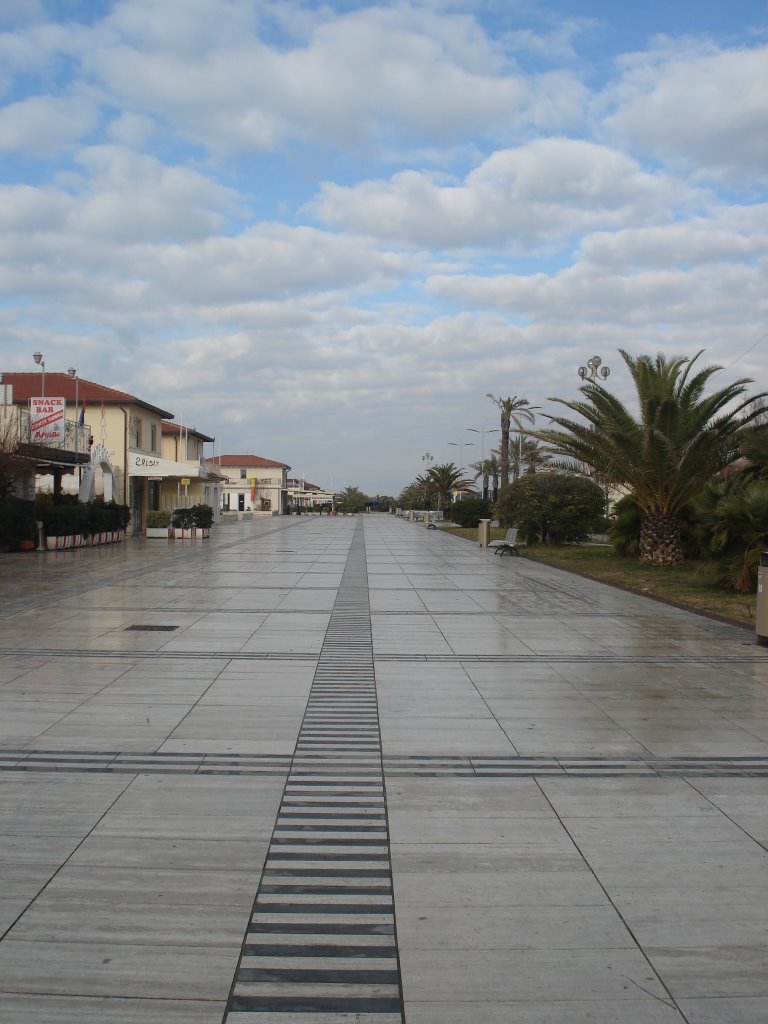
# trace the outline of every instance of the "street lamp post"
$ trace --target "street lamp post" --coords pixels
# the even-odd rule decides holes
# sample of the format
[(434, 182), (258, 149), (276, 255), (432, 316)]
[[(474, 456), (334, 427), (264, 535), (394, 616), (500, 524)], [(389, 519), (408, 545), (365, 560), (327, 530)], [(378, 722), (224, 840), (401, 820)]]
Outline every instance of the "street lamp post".
[[(485, 444), (484, 440), (486, 434), (498, 432), (498, 428), (491, 428), (487, 429), (483, 427), (481, 428), (467, 428), (468, 431), (477, 433), (481, 435), (482, 451), (482, 455), (481, 466), (483, 470), (483, 479), (486, 479), (484, 471), (485, 459)], [(487, 486), (483, 486), (483, 498), (487, 500)]]
[[(590, 383), (600, 383), (600, 378), (604, 382), (610, 374), (610, 368), (606, 365), (602, 365), (602, 358), (596, 355), (587, 361), (587, 365), (578, 367), (578, 373), (581, 380)], [(609, 498), (610, 484), (607, 479), (599, 480), (596, 471), (594, 475), (596, 483), (601, 484), (603, 489), (605, 506), (604, 511), (607, 516), (609, 509)], [(592, 430), (598, 429), (593, 425)]]
[[(459, 447), (460, 451), (459, 453), (460, 463), (459, 469), (463, 475), (464, 471), (463, 452), (463, 447), (468, 446), (474, 446), (474, 442), (448, 442), (449, 446)], [(463, 492), (459, 491), (459, 500), (463, 500)]]
[(42, 391), (41, 398), (45, 398), (45, 362), (42, 353), (36, 351), (33, 355), (34, 362), (42, 367)]
[(605, 381), (610, 374), (610, 367), (602, 365), (602, 360), (599, 356), (595, 355), (587, 361), (587, 365), (578, 367), (578, 373), (581, 379), (593, 383), (599, 383), (598, 377)]
[[(75, 461), (78, 465), (79, 447), (79, 430), (80, 428), (78, 410), (79, 402), (79, 379), (77, 376), (76, 368), (70, 367), (67, 372), (70, 378), (75, 381), (76, 398), (75, 399)], [(78, 466), (78, 479), (80, 475), (79, 464)]]
[[(427, 475), (431, 467), (432, 462), (434, 462), (434, 456), (427, 450), (421, 457), (423, 463), (425, 463)], [(429, 508), (429, 499), (425, 490), (424, 502), (425, 506), (425, 510)]]

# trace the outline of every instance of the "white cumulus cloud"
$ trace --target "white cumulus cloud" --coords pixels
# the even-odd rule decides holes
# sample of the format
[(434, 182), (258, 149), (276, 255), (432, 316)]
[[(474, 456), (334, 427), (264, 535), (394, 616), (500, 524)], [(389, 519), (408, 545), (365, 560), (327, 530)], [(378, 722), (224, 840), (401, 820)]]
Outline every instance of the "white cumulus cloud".
[(667, 49), (633, 57), (612, 96), (616, 108), (606, 119), (605, 126), (614, 137), (644, 152), (651, 152), (696, 172), (742, 185), (749, 184), (756, 178), (765, 183), (768, 179), (768, 45), (749, 48), (687, 53)]
[(398, 238), (411, 243), (458, 247), (516, 242), (522, 245), (536, 244), (601, 227), (620, 227), (642, 220), (667, 219), (672, 207), (691, 197), (689, 189), (664, 174), (645, 172), (634, 159), (614, 149), (582, 140), (552, 138), (536, 140), (518, 148), (499, 151), (488, 157), (461, 182), (450, 186), (421, 171), (402, 171), (386, 181), (375, 180), (348, 187), (325, 182), (318, 197), (308, 208), (327, 223), (385, 238)]

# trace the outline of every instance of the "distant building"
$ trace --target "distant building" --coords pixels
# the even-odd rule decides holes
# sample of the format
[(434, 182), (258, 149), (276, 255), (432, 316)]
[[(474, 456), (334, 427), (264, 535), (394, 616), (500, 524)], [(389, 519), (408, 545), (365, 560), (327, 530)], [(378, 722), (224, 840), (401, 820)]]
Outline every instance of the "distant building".
[(172, 509), (202, 504), (211, 505), (217, 518), (221, 505), (221, 488), (226, 479), (204, 455), (204, 445), (216, 440), (195, 429), (164, 421), (162, 425), (162, 464), (172, 465), (178, 475), (162, 476), (160, 488), (160, 509)]
[(254, 455), (221, 455), (207, 461), (207, 466), (221, 475), (221, 512), (253, 512), (277, 515), (288, 511), (287, 475), (291, 467), (284, 463)]
[(288, 503), (290, 509), (305, 509), (310, 510), (334, 504), (334, 493), (303, 479), (293, 478), (288, 478), (287, 483)]

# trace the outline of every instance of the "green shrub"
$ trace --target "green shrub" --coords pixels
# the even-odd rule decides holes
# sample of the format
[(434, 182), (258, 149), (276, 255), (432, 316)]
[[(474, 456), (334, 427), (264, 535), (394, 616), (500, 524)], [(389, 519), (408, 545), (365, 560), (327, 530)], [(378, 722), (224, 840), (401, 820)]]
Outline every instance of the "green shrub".
[(46, 536), (60, 536), (79, 535), (83, 533), (85, 526), (90, 533), (90, 525), (87, 521), (88, 517), (84, 505), (82, 513), (79, 507), (71, 504), (51, 503), (42, 508), (42, 520), (44, 524), (44, 532)]
[(0, 546), (9, 550), (16, 550), (20, 541), (25, 540), (35, 540), (37, 532), (35, 514), (35, 502), (24, 500), (8, 494), (0, 504)]
[(451, 510), (451, 522), (459, 527), (476, 528), (479, 524), (480, 519), (490, 519), (492, 515), (492, 504), (489, 499), (475, 498), (466, 498), (453, 504)]
[(166, 510), (151, 510), (146, 513), (145, 525), (150, 528), (166, 528), (170, 525), (171, 519), (170, 511)]
[(614, 513), (607, 531), (609, 539), (620, 555), (627, 557), (639, 557), (640, 549), (640, 534), (642, 523), (642, 514), (638, 506), (631, 496), (624, 496), (617, 501), (614, 506)]
[(37, 512), (44, 523), (44, 533), (48, 536), (90, 535), (103, 532), (115, 532), (125, 529), (130, 517), (130, 509), (126, 506), (111, 502), (74, 503), (69, 500), (62, 502), (56, 501), (37, 502)]
[(171, 518), (172, 525), (178, 529), (205, 528), (210, 528), (213, 521), (213, 508), (209, 505), (203, 504), (199, 504), (188, 508), (178, 508), (173, 510)]
[(559, 544), (584, 541), (603, 515), (605, 499), (601, 488), (591, 480), (578, 476), (555, 473), (529, 473), (501, 490), (495, 506), (496, 513), (502, 526), (518, 526), (525, 542)]
[(191, 508), (182, 508), (173, 509), (171, 516), (171, 520), (172, 526), (176, 529), (191, 529), (193, 525), (192, 514)]
[(202, 504), (194, 505), (190, 510), (192, 513), (192, 525), (200, 528), (211, 528), (213, 521), (213, 509), (210, 505)]

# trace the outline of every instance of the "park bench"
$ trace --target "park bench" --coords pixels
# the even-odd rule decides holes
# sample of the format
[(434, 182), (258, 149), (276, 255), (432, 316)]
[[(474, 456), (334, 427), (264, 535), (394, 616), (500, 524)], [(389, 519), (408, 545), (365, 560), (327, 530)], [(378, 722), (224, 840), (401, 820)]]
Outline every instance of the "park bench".
[(506, 552), (511, 556), (519, 556), (517, 537), (519, 531), (518, 528), (510, 528), (503, 539), (491, 541), (489, 546), (495, 549), (493, 554), (503, 556)]

